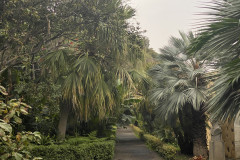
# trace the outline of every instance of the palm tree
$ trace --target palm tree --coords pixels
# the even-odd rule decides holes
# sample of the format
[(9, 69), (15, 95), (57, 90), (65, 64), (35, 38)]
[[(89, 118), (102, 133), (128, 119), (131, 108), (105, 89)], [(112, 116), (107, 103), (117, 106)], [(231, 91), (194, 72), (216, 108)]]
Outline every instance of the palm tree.
[[(80, 26), (80, 30), (76, 35), (65, 40), (64, 43), (70, 41), (71, 47), (64, 47), (47, 55), (44, 59), (44, 68), (57, 79), (59, 84), (63, 87), (61, 89), (62, 97), (60, 108), (59, 135), (60, 138), (64, 138), (66, 131), (67, 121), (70, 111), (73, 110), (81, 121), (87, 121), (93, 117), (105, 118), (112, 112), (114, 107), (118, 106), (116, 98), (112, 92), (117, 85), (117, 81), (120, 81), (126, 88), (135, 89), (134, 83), (130, 71), (135, 68), (134, 61), (138, 61), (143, 58), (142, 54), (144, 54), (145, 44), (143, 43), (138, 44), (138, 42), (144, 42), (144, 38), (139, 35), (141, 34), (130, 30), (127, 21), (130, 18), (134, 15), (134, 10), (127, 6), (124, 6), (120, 0), (97, 0), (93, 1), (83, 0), (79, 10), (82, 11), (82, 19), (83, 25)], [(137, 48), (141, 48), (135, 53), (128, 44), (131, 44)], [(131, 36), (135, 36), (139, 41), (133, 41)], [(132, 59), (129, 58), (131, 55)]]
[(208, 58), (212, 60), (215, 67), (213, 80), (214, 82), (213, 86), (210, 91), (212, 96), (208, 104), (208, 110), (213, 120), (220, 120), (235, 119), (235, 118), (240, 110), (238, 105), (240, 101), (239, 92), (239, 88), (240, 84), (239, 80), (240, 64), (239, 54), (240, 44), (239, 38), (240, 34), (239, 22), (240, 16), (240, 2), (235, 0), (222, 0), (213, 2), (210, 6), (207, 6), (213, 11), (209, 14), (213, 15), (208, 19), (199, 27), (203, 28), (199, 36), (195, 41), (191, 47), (192, 51), (197, 51), (200, 53), (206, 53)]
[(155, 66), (150, 70), (150, 74), (154, 81), (155, 81), (155, 85), (151, 92), (151, 100), (155, 103), (159, 118), (161, 116), (163, 121), (172, 122), (176, 121), (178, 117), (182, 128), (184, 132), (184, 135), (180, 134), (176, 127), (173, 128), (175, 132), (182, 152), (184, 153), (191, 154), (192, 153), (197, 156), (201, 155), (206, 157), (208, 154), (206, 142), (206, 127), (205, 122), (206, 118), (204, 114), (203, 107), (207, 99), (206, 94), (206, 85), (203, 78), (204, 72), (203, 66), (204, 62), (197, 57), (191, 57), (186, 54), (187, 49), (194, 37), (192, 32), (187, 34), (180, 32), (181, 38), (171, 37), (169, 46), (160, 49), (161, 53), (159, 56), (160, 60), (160, 64)]

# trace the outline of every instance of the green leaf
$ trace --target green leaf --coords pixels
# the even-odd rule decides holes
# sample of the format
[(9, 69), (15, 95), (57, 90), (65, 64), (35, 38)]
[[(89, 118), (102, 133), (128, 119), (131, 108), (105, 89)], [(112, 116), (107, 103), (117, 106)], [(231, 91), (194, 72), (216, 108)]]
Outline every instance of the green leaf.
[(142, 99), (134, 98), (128, 98), (130, 99), (125, 99), (124, 102), (124, 104), (128, 104), (139, 103), (143, 100)]
[(41, 133), (37, 131), (35, 131), (34, 133), (33, 131), (33, 135), (38, 138), (41, 139)]
[(42, 160), (44, 158), (38, 157), (34, 157), (33, 160)]
[(12, 154), (15, 158), (17, 160), (22, 160), (23, 159), (23, 155), (19, 153), (15, 152), (12, 153)]
[(6, 153), (2, 155), (1, 155), (0, 159), (1, 157), (1, 160), (8, 160), (8, 158), (12, 155), (10, 153)]
[(14, 114), (14, 118), (13, 116), (15, 122), (19, 124), (21, 124), (22, 123), (22, 119), (18, 117), (15, 115)]
[(20, 110), (22, 114), (27, 115), (29, 113), (24, 109), (26, 108), (22, 108), (21, 106)]
[(11, 133), (12, 133), (12, 129), (11, 125), (6, 123), (3, 121), (1, 122), (0, 120), (0, 128), (1, 128), (5, 131)]
[(33, 108), (31, 106), (26, 104), (26, 103), (21, 102), (20, 105), (27, 108)]
[(8, 95), (7, 91), (6, 90), (3, 86), (0, 86), (0, 93), (2, 93), (4, 95)]

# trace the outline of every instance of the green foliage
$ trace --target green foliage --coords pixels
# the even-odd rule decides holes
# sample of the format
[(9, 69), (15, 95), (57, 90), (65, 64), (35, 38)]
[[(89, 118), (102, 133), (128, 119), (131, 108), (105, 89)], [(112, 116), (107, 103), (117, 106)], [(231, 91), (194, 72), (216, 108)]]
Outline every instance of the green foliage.
[(158, 138), (154, 136), (149, 134), (145, 134), (143, 130), (140, 129), (140, 128), (133, 125), (132, 126), (133, 130), (138, 137), (146, 142), (149, 147), (154, 151), (158, 153), (158, 154), (167, 160), (178, 160), (174, 158), (176, 157), (176, 156), (180, 151), (179, 147), (177, 147), (171, 144), (164, 143)]
[[(31, 108), (31, 107), (24, 103), (19, 99), (20, 100), (13, 99), (9, 100), (9, 102), (6, 98), (5, 100), (1, 100), (0, 105), (0, 153), (0, 157), (2, 160), (13, 159), (19, 160), (24, 159), (28, 159), (32, 158), (31, 155), (26, 149), (30, 142), (34, 141), (38, 141), (41, 137), (39, 132), (21, 132), (23, 133), (17, 132), (16, 136), (13, 133), (13, 129), (12, 125), (15, 124), (20, 124), (22, 123), (22, 119), (20, 117), (21, 114), (27, 115), (28, 113), (28, 109)], [(7, 93), (4, 87), (0, 86), (1, 90), (0, 90), (2, 95), (7, 95)]]
[(143, 134), (143, 136), (142, 136), (144, 141), (146, 142), (149, 147), (155, 151), (159, 150), (159, 148), (161, 148), (163, 144), (161, 140), (158, 138), (152, 135), (148, 134)]
[(112, 126), (109, 128), (104, 130), (101, 136), (99, 136), (103, 138), (98, 138), (97, 135), (98, 135), (98, 131), (93, 131), (89, 133), (87, 137), (80, 137), (68, 138), (65, 143), (68, 144), (77, 146), (85, 143), (89, 143), (102, 142), (109, 140), (115, 140), (116, 138), (116, 132), (117, 128), (116, 126)]
[(40, 132), (44, 135), (49, 135), (53, 136), (57, 131), (57, 127), (56, 129), (58, 119), (59, 117), (59, 99), (61, 95), (59, 91), (60, 87), (56, 85), (50, 80), (46, 80), (46, 82), (35, 83), (27, 78), (25, 78), (21, 77), (21, 81), (17, 84), (15, 86), (14, 92), (16, 97), (24, 97), (24, 101), (28, 102), (29, 105), (34, 106), (29, 112), (28, 116), (23, 117), (23, 122), (22, 126), (23, 130), (35, 131), (36, 130)]
[[(31, 146), (29, 149), (32, 155), (39, 156), (47, 160), (109, 160), (113, 159), (115, 142), (113, 141), (103, 141), (101, 140), (97, 141), (92, 142), (94, 143), (89, 143), (88, 144), (89, 140), (84, 142), (83, 141), (83, 139), (82, 138), (78, 139), (79, 138), (76, 139), (79, 143), (75, 143), (74, 145), (66, 144), (59, 145), (41, 146)], [(71, 139), (69, 143), (73, 144), (75, 140)]]
[(104, 130), (103, 135), (105, 137), (110, 140), (115, 140), (116, 138), (116, 129), (106, 129), (108, 130)]
[(36, 141), (35, 143), (41, 145), (48, 145), (53, 144), (54, 140), (53, 142), (53, 139), (48, 135), (49, 136), (41, 135), (41, 138)]
[(240, 43), (239, 39), (240, 31), (239, 33), (240, 5), (239, 1), (233, 0), (221, 0), (217, 1), (212, 1), (206, 5), (204, 4), (202, 5), (210, 10), (205, 15), (211, 15), (210, 17), (201, 22), (199, 26), (200, 30), (200, 34), (199, 35), (190, 46), (189, 50), (198, 55), (203, 54), (207, 59), (211, 61), (210, 65), (213, 72), (208, 74), (208, 79), (213, 82), (209, 91), (211, 98), (208, 102), (206, 109), (209, 113), (212, 120), (215, 121), (219, 120), (223, 121), (236, 118), (240, 110), (238, 105), (240, 101), (239, 96), (239, 71), (240, 67), (239, 56)]
[[(171, 126), (177, 138), (182, 153), (189, 154), (199, 155), (207, 156), (207, 149), (206, 138), (201, 138), (201, 144), (197, 144), (195, 140), (199, 137), (206, 137), (205, 123), (204, 108), (208, 99), (206, 72), (208, 71), (206, 65), (206, 60), (202, 59), (201, 54), (197, 55), (188, 55), (186, 51), (194, 38), (192, 31), (187, 34), (180, 32), (181, 38), (171, 37), (169, 45), (164, 47), (160, 50), (162, 54), (159, 55), (159, 64), (151, 68), (149, 73), (153, 80), (154, 84), (150, 93), (150, 101), (156, 106), (155, 109), (156, 118), (164, 124), (167, 124)], [(205, 149), (201, 149), (192, 149), (197, 147), (201, 147)], [(178, 127), (178, 123), (180, 124), (180, 128)], [(197, 126), (202, 126), (201, 129)]]
[[(165, 142), (166, 143), (177, 144), (177, 140), (173, 130), (172, 128), (168, 126), (164, 126), (159, 124), (155, 124), (157, 125), (154, 125), (154, 132), (152, 134), (156, 136), (161, 139), (161, 141)], [(156, 126), (159, 125), (160, 125), (160, 127)]]
[(90, 132), (88, 136), (89, 138), (89, 139), (93, 140), (97, 138), (97, 131), (94, 131)]
[[(68, 144), (77, 146), (84, 143), (89, 143), (94, 142), (96, 141), (92, 140), (88, 137), (73, 137), (75, 138), (71, 138), (67, 139), (66, 143)], [(99, 139), (95, 140), (98, 141), (99, 141)]]
[[(138, 136), (139, 136), (140, 139), (144, 133), (143, 130), (142, 131), (139, 127), (132, 125), (131, 126), (133, 129), (134, 133)], [(140, 135), (141, 135), (141, 136), (140, 137)]]
[(163, 157), (167, 160), (179, 160), (177, 159), (176, 158), (176, 154), (180, 152), (180, 149), (177, 147), (173, 145), (169, 144), (163, 144), (162, 148), (158, 151), (156, 151), (160, 154), (159, 155)]
[(157, 115), (162, 121), (169, 122), (173, 125), (176, 116), (183, 106), (187, 105), (188, 103), (191, 104), (193, 109), (198, 111), (202, 110), (202, 106), (204, 105), (207, 100), (207, 89), (204, 77), (205, 70), (203, 66), (204, 62), (198, 57), (191, 57), (186, 54), (187, 48), (190, 44), (194, 37), (192, 32), (187, 34), (180, 32), (181, 38), (171, 37), (169, 45), (164, 47), (160, 50), (162, 54), (159, 55), (159, 64), (155, 66), (150, 69), (149, 73), (153, 80), (154, 84), (153, 88), (150, 92), (150, 100), (154, 103), (156, 107)]
[(88, 121), (97, 117), (102, 120), (109, 116), (119, 112), (114, 112), (119, 105), (118, 103), (119, 97), (114, 92), (117, 86), (116, 81), (120, 80), (127, 93), (134, 89), (134, 94), (137, 93), (135, 81), (140, 81), (140, 74), (132, 71), (141, 65), (144, 59), (148, 42), (138, 27), (131, 26), (127, 21), (134, 16), (135, 11), (121, 0), (98, 0), (90, 1), (86, 0), (76, 1), (68, 1), (56, 0), (52, 1), (40, 0), (10, 0), (0, 2), (0, 10), (1, 14), (0, 19), (0, 53), (2, 56), (0, 64), (0, 79), (8, 88), (11, 93), (11, 97), (23, 97), (26, 102), (34, 107), (28, 117), (23, 119), (24, 124), (18, 127), (24, 130), (26, 129), (31, 131), (38, 130), (45, 135), (53, 135), (57, 133), (65, 135), (65, 131), (60, 132), (56, 132), (56, 121), (64, 119), (59, 114), (59, 108), (64, 108), (65, 104), (60, 102), (63, 100), (69, 102), (68, 108), (72, 109), (70, 114), (74, 116), (75, 120), (84, 121)]
[(71, 138), (67, 139), (65, 143), (68, 144), (77, 146), (81, 144), (88, 143), (103, 142), (107, 140), (107, 138), (96, 138), (96, 136), (93, 140), (91, 137), (74, 137), (76, 138)]

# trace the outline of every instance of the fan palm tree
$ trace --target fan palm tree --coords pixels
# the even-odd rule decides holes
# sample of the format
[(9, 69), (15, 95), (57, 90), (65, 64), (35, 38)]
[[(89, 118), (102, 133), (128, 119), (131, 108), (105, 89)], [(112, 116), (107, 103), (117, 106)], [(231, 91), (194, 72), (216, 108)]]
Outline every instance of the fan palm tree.
[(195, 41), (191, 47), (192, 51), (197, 51), (200, 53), (206, 53), (209, 59), (213, 60), (214, 64), (216, 67), (213, 86), (210, 91), (212, 96), (208, 104), (208, 112), (210, 113), (213, 120), (221, 120), (234, 119), (237, 115), (240, 110), (239, 107), (240, 98), (239, 89), (240, 84), (239, 80), (240, 64), (239, 54), (240, 46), (240, 42), (239, 38), (240, 34), (239, 22), (240, 16), (240, 2), (235, 0), (219, 0), (211, 3), (208, 7), (212, 10), (211, 14), (211, 18), (207, 19), (200, 27), (203, 28), (199, 36)]
[(201, 155), (206, 157), (208, 153), (207, 151), (206, 138), (206, 127), (205, 122), (206, 118), (204, 114), (203, 107), (207, 99), (206, 94), (206, 85), (203, 79), (204, 71), (203, 62), (196, 57), (191, 57), (186, 54), (187, 49), (194, 37), (192, 33), (187, 34), (180, 32), (181, 38), (171, 37), (169, 46), (160, 49), (161, 53), (159, 56), (160, 60), (160, 64), (155, 66), (150, 70), (150, 74), (154, 81), (155, 81), (155, 85), (151, 92), (150, 99), (155, 103), (157, 112), (159, 117), (162, 117), (162, 120), (169, 122), (176, 120), (178, 116), (182, 128), (184, 132), (184, 135), (178, 134), (179, 132), (174, 128), (175, 134), (177, 131), (177, 136), (180, 147), (183, 153), (191, 154), (192, 151), (195, 156)]

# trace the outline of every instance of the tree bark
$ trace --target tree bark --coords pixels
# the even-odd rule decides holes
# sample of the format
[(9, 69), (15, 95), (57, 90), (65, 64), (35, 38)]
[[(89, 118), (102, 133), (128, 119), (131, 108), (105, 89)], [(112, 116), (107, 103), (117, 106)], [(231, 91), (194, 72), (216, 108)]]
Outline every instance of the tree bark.
[(202, 156), (206, 158), (208, 157), (208, 152), (206, 138), (206, 117), (203, 111), (202, 110), (198, 111), (195, 111), (194, 108), (192, 112), (193, 114), (193, 155), (196, 156)]
[[(181, 153), (189, 155), (192, 155), (193, 153), (193, 138), (192, 125), (193, 127), (192, 118), (192, 106), (188, 104), (186, 104), (179, 112), (179, 119), (181, 127), (181, 130), (179, 129), (174, 129), (175, 131), (173, 132), (178, 132), (179, 135), (177, 137), (181, 152)], [(182, 130), (182, 132), (180, 131)]]
[(175, 134), (178, 141), (179, 146), (182, 154), (191, 155), (193, 154), (193, 146), (192, 139), (191, 139), (188, 137), (184, 137), (184, 134), (182, 132), (180, 128), (173, 128), (174, 132), (174, 134)]
[(66, 132), (67, 126), (68, 117), (70, 112), (71, 108), (70, 104), (63, 100), (63, 101), (60, 102), (60, 117), (58, 127), (58, 139), (60, 140), (65, 139)]

